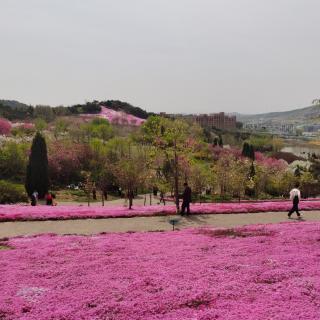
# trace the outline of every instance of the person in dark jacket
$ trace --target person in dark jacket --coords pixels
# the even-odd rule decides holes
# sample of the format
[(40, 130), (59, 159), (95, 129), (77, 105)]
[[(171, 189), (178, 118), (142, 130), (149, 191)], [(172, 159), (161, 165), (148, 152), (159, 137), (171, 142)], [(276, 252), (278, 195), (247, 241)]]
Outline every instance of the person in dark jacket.
[(185, 209), (187, 209), (187, 214), (190, 214), (190, 204), (191, 200), (192, 192), (191, 188), (189, 187), (187, 183), (184, 183), (184, 187), (185, 187), (184, 191), (182, 195), (183, 203), (182, 201), (181, 215), (184, 215), (185, 213)]

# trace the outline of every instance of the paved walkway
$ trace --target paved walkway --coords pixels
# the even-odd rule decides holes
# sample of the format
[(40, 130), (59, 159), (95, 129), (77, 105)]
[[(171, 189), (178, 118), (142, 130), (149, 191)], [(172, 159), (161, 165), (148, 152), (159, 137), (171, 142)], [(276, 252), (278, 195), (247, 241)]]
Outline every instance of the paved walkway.
[[(268, 212), (266, 213), (234, 214), (222, 214), (196, 215), (188, 217), (172, 216), (146, 217), (122, 218), (96, 219), (63, 220), (53, 221), (36, 221), (14, 222), (4, 222), (0, 223), (0, 238), (24, 235), (32, 235), (44, 233), (69, 234), (85, 234), (83, 235), (97, 234), (103, 232), (117, 232), (140, 231), (173, 230), (169, 222), (170, 219), (179, 219), (177, 227), (179, 229), (204, 226), (225, 227), (232, 227), (251, 224), (260, 224), (275, 223), (291, 221), (297, 221), (294, 213), (293, 219), (288, 220), (286, 212)], [(320, 211), (310, 211), (304, 213), (304, 220), (309, 221), (316, 220), (320, 221)]]

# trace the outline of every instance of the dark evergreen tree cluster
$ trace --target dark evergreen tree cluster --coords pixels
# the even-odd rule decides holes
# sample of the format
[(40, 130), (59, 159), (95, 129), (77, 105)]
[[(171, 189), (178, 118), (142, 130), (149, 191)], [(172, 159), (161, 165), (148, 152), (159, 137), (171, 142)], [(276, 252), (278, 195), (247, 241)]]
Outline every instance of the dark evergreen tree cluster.
[(39, 118), (43, 119), (48, 122), (52, 121), (58, 116), (64, 116), (72, 114), (68, 107), (58, 107), (52, 108), (49, 106), (43, 106), (39, 105), (35, 107), (16, 102), (15, 104), (5, 104), (8, 102), (3, 101), (2, 104), (0, 100), (0, 116), (7, 119), (11, 121), (14, 120), (30, 120), (34, 119)]
[(103, 105), (113, 110), (118, 111), (122, 111), (135, 116), (143, 119), (147, 119), (150, 115), (155, 115), (152, 113), (150, 113), (144, 110), (139, 107), (132, 106), (131, 104), (117, 100), (108, 100), (106, 101), (100, 102), (100, 105)]
[(302, 168), (298, 165), (294, 171), (294, 173), (295, 177), (300, 178), (302, 174)]
[(49, 187), (48, 168), (48, 163), (47, 148), (45, 139), (38, 131), (33, 140), (31, 148), (31, 152), (29, 157), (29, 161), (27, 167), (25, 187), (28, 195), (31, 196), (34, 191), (38, 192), (41, 199), (48, 191)]
[(100, 102), (96, 101), (92, 101), (94, 102), (88, 102), (85, 104), (79, 104), (68, 107), (68, 110), (73, 114), (81, 114), (83, 113), (96, 114), (100, 112), (101, 112), (101, 106)]
[(242, 156), (246, 157), (252, 160), (253, 162), (255, 159), (255, 153), (253, 145), (250, 144), (246, 142), (243, 144), (242, 155)]
[(218, 136), (220, 137), (215, 137), (213, 141), (213, 145), (216, 146), (220, 146), (222, 149), (223, 145), (223, 140), (221, 135)]
[(110, 109), (117, 111), (122, 111), (126, 113), (130, 114), (143, 119), (147, 119), (152, 113), (149, 113), (139, 107), (135, 107), (128, 103), (117, 100), (97, 101), (96, 100), (92, 102), (88, 102), (85, 104), (80, 104), (72, 106), (68, 108), (72, 114), (91, 113), (99, 113), (101, 110), (101, 106), (104, 106)]
[(22, 120), (32, 118), (33, 114), (33, 108), (34, 107), (21, 104), (22, 105), (12, 105), (14, 106), (7, 105), (2, 102), (0, 102), (0, 116), (9, 120)]

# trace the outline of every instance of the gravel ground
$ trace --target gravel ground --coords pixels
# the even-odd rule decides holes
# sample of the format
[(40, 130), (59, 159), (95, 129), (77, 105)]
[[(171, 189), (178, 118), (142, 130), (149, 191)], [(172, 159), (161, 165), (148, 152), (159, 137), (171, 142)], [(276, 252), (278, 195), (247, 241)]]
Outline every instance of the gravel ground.
[[(255, 224), (261, 224), (276, 223), (288, 221), (287, 212), (265, 212), (263, 213), (229, 214), (222, 214), (196, 215), (188, 217), (172, 216), (139, 217), (129, 218), (88, 219), (72, 220), (42, 221), (4, 222), (0, 223), (0, 238), (7, 237), (11, 237), (23, 235), (32, 235), (45, 233), (68, 234), (97, 234), (103, 232), (125, 232), (132, 231), (139, 232), (144, 231), (167, 230), (172, 230), (172, 226), (169, 222), (170, 219), (179, 219), (176, 228), (180, 229), (200, 227), (202, 226), (231, 227)], [(320, 211), (309, 211), (304, 213), (303, 220), (310, 221), (320, 220)], [(293, 214), (291, 221), (296, 221), (296, 216)]]

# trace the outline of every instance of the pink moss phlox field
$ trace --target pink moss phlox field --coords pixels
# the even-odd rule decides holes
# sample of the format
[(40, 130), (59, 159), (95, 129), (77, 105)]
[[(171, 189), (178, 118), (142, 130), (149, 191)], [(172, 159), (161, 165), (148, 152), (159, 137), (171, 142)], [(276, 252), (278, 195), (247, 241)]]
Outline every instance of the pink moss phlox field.
[(129, 125), (136, 126), (140, 126), (145, 120), (127, 113), (113, 110), (104, 106), (101, 106), (101, 112), (98, 114), (85, 114), (81, 115), (82, 118), (87, 119), (91, 119), (97, 117), (103, 118), (107, 120), (111, 123), (116, 124)]
[[(107, 207), (93, 206), (89, 207), (85, 206), (40, 206), (33, 207), (28, 205), (0, 205), (0, 221), (47, 220), (79, 219), (94, 218), (111, 218), (128, 217), (151, 216), (162, 216), (175, 214), (176, 210), (174, 205), (170, 205), (134, 206), (131, 211), (127, 207), (121, 206), (105, 206)], [(276, 201), (274, 202), (255, 202), (233, 203), (221, 203), (195, 204), (191, 205), (192, 214), (221, 214), (244, 213), (269, 212), (275, 212), (288, 211), (293, 204), (289, 201), (282, 202)], [(320, 200), (313, 200), (311, 201), (301, 201), (300, 205), (301, 211), (316, 210), (320, 210)]]
[(14, 127), (16, 127), (26, 129), (33, 129), (35, 128), (35, 124), (30, 122), (16, 122), (11, 125)]
[(228, 320), (319, 320), (320, 313), (320, 223), (295, 222), (275, 225), (253, 226), (236, 229), (203, 229), (166, 232), (112, 234), (93, 236), (59, 236), (49, 235), (16, 238), (1, 242), (12, 249), (0, 250), (1, 293), (0, 298), (0, 318), (7, 320), (46, 320), (50, 319), (79, 320), (130, 320), (173, 320), (211, 320), (215, 319)]

